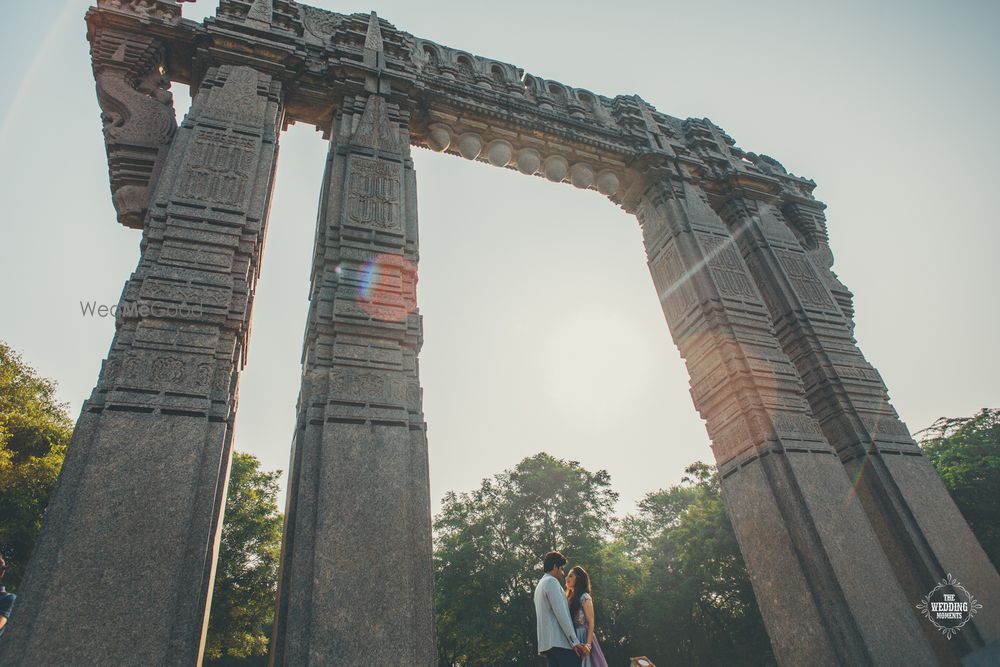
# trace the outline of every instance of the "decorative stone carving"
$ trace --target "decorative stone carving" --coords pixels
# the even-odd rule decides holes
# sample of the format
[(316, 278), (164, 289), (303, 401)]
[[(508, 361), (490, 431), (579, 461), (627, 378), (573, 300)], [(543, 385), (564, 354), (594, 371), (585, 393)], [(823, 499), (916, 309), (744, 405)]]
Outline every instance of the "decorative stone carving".
[(121, 224), (135, 228), (142, 227), (163, 158), (176, 130), (172, 100), (163, 66), (163, 46), (151, 37), (130, 35), (111, 29), (99, 29), (92, 37), (92, 59), (103, 123), (113, 201)]
[(401, 169), (399, 164), (382, 160), (353, 155), (350, 159), (350, 176), (349, 191), (346, 209), (347, 220), (356, 225), (392, 231), (401, 231), (400, 208), (400, 195)]
[(352, 138), (352, 142), (357, 145), (395, 153), (402, 153), (402, 148), (398, 131), (389, 118), (386, 102), (381, 96), (371, 95), (368, 99), (362, 116)]
[(452, 140), (452, 134), (451, 129), (446, 125), (437, 123), (430, 126), (428, 136), (428, 143), (430, 148), (438, 152), (445, 151), (450, 147)]
[(509, 142), (505, 140), (493, 140), (487, 147), (486, 152), (488, 161), (494, 166), (503, 167), (509, 164), (513, 157), (513, 148)]
[(376, 12), (372, 11), (370, 17), (365, 39), (364, 48), (375, 51), (384, 51), (384, 43), (378, 18)]
[(673, 322), (679, 322), (683, 316), (696, 301), (696, 295), (690, 283), (690, 274), (686, 271), (679, 252), (674, 244), (669, 244), (660, 255), (651, 261), (650, 269), (654, 279), (654, 284), (666, 286), (660, 291), (659, 297), (667, 311), (668, 321)]
[(476, 159), (482, 151), (483, 145), (482, 139), (477, 133), (465, 133), (458, 137), (457, 143), (457, 147), (461, 155), (468, 159)]
[(738, 299), (758, 299), (757, 293), (749, 276), (746, 271), (744, 261), (730, 239), (723, 238), (709, 234), (699, 233), (698, 237), (704, 249), (713, 276), (721, 294)]
[(776, 249), (775, 251), (781, 265), (784, 269), (792, 282), (799, 297), (804, 305), (819, 308), (831, 308), (835, 307), (827, 292), (826, 288), (819, 279), (809, 260), (806, 255), (783, 249)]
[(142, 282), (140, 293), (142, 297), (180, 303), (194, 304), (218, 307), (226, 307), (230, 305), (232, 290), (228, 288), (193, 285), (149, 277)]
[(597, 181), (597, 188), (602, 194), (610, 196), (615, 194), (619, 191), (620, 185), (620, 180), (616, 174), (612, 171), (604, 170), (598, 174)]
[(340, 15), (324, 10), (319, 9), (306, 5), (300, 5), (302, 12), (302, 20), (305, 30), (319, 41), (324, 43), (331, 37), (342, 22)]
[(570, 181), (576, 188), (587, 189), (593, 185), (595, 178), (594, 171), (588, 164), (578, 163), (572, 166), (570, 170)]
[(246, 16), (247, 20), (257, 21), (263, 24), (269, 25), (272, 23), (273, 9), (273, 4), (272, 0), (254, 0)]
[(178, 384), (184, 379), (184, 362), (180, 359), (175, 357), (166, 356), (155, 358), (152, 362), (151, 375), (154, 382), (166, 382)]
[(192, 156), (181, 175), (179, 196), (216, 205), (241, 209), (245, 206), (250, 178), (255, 168), (257, 141), (252, 138), (214, 130), (199, 129), (193, 140)]
[(565, 178), (569, 168), (568, 160), (560, 155), (552, 155), (545, 159), (542, 166), (544, 175), (549, 180), (555, 182), (560, 182)]
[(172, 0), (98, 0), (98, 7), (131, 13), (141, 17), (169, 21), (176, 21), (181, 17), (180, 3)]
[(526, 174), (535, 174), (539, 169), (541, 165), (541, 158), (537, 150), (529, 148), (518, 151), (516, 161), (517, 167), (520, 172)]
[(264, 121), (268, 106), (267, 98), (261, 97), (259, 87), (261, 82), (258, 73), (248, 67), (235, 67), (227, 72), (221, 86), (213, 85), (209, 90), (203, 107), (200, 112), (227, 122), (253, 126)]

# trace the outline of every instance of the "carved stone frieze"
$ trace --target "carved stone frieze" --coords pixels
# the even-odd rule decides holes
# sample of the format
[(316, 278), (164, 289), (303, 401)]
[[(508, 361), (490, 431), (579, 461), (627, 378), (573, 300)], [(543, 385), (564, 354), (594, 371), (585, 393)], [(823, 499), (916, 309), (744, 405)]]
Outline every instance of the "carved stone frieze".
[(150, 19), (155, 19), (163, 21), (176, 22), (181, 18), (181, 7), (180, 3), (186, 0), (98, 0), (97, 4), (99, 8), (119, 11)]
[(401, 231), (402, 227), (400, 215), (400, 196), (402, 169), (400, 164), (383, 160), (354, 155), (350, 160), (350, 178), (348, 186), (348, 197), (345, 208), (346, 222), (355, 226), (375, 228), (386, 231)]
[(178, 196), (187, 199), (241, 209), (245, 206), (251, 177), (255, 168), (254, 164), (258, 142), (255, 138), (238, 135), (211, 129), (199, 129), (193, 139), (192, 155), (181, 176)]
[(704, 249), (712, 275), (715, 280), (720, 293), (724, 296), (739, 299), (759, 300), (758, 294), (749, 275), (746, 271), (744, 262), (731, 238), (704, 233), (698, 233), (697, 237)]
[(341, 16), (332, 12), (302, 5), (302, 19), (305, 30), (309, 33), (309, 35), (324, 44), (333, 34), (342, 21)]

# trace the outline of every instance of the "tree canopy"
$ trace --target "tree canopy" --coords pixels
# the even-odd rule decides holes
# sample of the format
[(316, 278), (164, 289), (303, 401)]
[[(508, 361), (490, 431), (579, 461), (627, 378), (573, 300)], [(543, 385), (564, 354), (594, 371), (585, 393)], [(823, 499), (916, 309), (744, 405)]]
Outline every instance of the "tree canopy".
[(610, 478), (606, 471), (591, 473), (575, 462), (559, 460), (543, 453), (521, 461), (517, 466), (486, 480), (472, 493), (448, 493), (436, 522), (435, 578), (438, 644), (444, 664), (483, 665), (535, 665), (533, 588), (541, 573), (541, 556), (557, 547), (571, 559), (571, 564), (581, 564), (600, 573), (605, 539), (613, 527), (612, 510), (618, 495), (610, 489)]
[(40, 529), (44, 513), (58, 476), (73, 429), (73, 423), (68, 414), (66, 404), (56, 401), (56, 382), (40, 377), (10, 346), (0, 342), (0, 545), (9, 568), (4, 583), (13, 591), (17, 590)]
[(279, 471), (262, 471), (257, 457), (234, 450), (230, 475), (205, 654), (207, 666), (266, 664), (276, 596), (276, 586), (281, 542), (282, 518), (277, 505)]
[[(579, 464), (539, 453), (490, 478), (468, 493), (448, 493), (435, 520), (434, 568), (437, 635), (440, 666), (537, 665), (533, 595), (544, 553), (557, 549), (591, 574), (599, 639), (610, 664), (624, 664), (631, 655), (647, 654), (660, 664), (711, 665), (772, 665), (774, 660), (749, 578), (721, 497), (715, 468), (700, 462), (689, 465), (680, 483), (645, 495), (635, 513), (618, 519), (613, 513), (618, 496), (606, 471), (589, 472)], [(279, 471), (263, 471), (256, 456), (234, 451), (205, 654), (208, 667), (265, 665), (276, 595), (282, 521), (277, 502)], [(0, 342), (0, 547), (9, 566), (5, 584), (17, 591), (72, 434), (72, 420), (55, 396), (56, 383), (41, 377), (8, 346)], [(984, 409), (969, 418), (942, 418), (921, 433), (921, 445), (995, 566), (1000, 562), (1000, 409)]]
[(557, 459), (543, 453), (523, 460), (516, 467), (486, 480), (473, 492), (447, 495), (436, 521), (435, 577), (440, 665), (509, 665), (538, 664), (532, 591), (541, 574), (541, 555), (557, 549), (569, 559), (569, 566), (582, 565), (591, 574), (599, 640), (610, 664), (625, 664), (630, 655), (647, 654), (669, 664), (767, 664), (774, 661), (735, 537), (723, 507), (713, 469), (701, 462), (690, 466), (681, 484), (646, 495), (637, 514), (618, 521), (612, 513), (616, 497), (607, 471), (588, 472), (576, 462)]
[(940, 418), (930, 427), (919, 433), (922, 448), (930, 459), (980, 543), (995, 567), (1000, 568), (1000, 409), (984, 409), (973, 416), (961, 418)]
[(621, 540), (642, 566), (642, 579), (630, 603), (632, 611), (628, 626), (632, 645), (659, 664), (716, 665), (728, 664), (755, 665), (773, 664), (774, 659), (746, 568), (720, 494), (718, 479), (714, 467), (698, 462), (687, 468), (680, 484), (647, 494), (639, 504), (639, 512), (624, 523)]

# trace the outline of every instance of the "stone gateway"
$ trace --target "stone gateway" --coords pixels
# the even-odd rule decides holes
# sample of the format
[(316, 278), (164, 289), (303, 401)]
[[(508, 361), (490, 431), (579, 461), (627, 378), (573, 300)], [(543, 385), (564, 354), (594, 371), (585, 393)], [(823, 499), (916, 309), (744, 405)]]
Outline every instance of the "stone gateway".
[[(834, 275), (823, 204), (813, 197), (814, 181), (793, 175), (771, 157), (744, 151), (710, 120), (671, 118), (634, 95), (603, 96), (405, 33), (373, 14), (340, 15), (287, 0), (220, 0), (216, 15), (200, 24), (183, 18), (175, 0), (99, 0), (86, 17), (106, 143), (111, 191), (119, 222), (142, 231), (141, 259), (121, 294), (115, 335), (92, 395), (84, 404), (0, 657), (3, 665), (93, 664), (200, 665), (224, 506), (241, 370), (244, 366), (281, 130), (295, 121), (320, 127), (330, 144), (317, 222), (296, 429), (293, 442), (271, 665), (435, 665), (428, 458), (418, 367), (423, 328), (415, 297), (418, 257), (416, 182), (410, 151), (416, 145), (598, 192), (636, 216), (667, 323), (689, 371), (691, 394), (711, 436), (723, 494), (780, 665), (947, 665), (1000, 639), (1000, 579), (934, 471), (889, 402), (885, 384), (854, 342), (852, 293)], [(984, 609), (948, 640), (915, 607), (936, 582), (953, 573), (981, 602)], [(179, 128), (175, 123), (169, 81), (190, 84), (194, 103)], [(366, 576), (376, 562), (392, 579)]]

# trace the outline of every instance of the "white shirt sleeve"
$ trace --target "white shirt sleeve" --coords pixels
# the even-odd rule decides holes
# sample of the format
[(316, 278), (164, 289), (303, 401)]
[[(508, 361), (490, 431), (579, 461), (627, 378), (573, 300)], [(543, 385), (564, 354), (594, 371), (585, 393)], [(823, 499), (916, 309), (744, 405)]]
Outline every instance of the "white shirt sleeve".
[(551, 582), (548, 582), (545, 591), (546, 597), (560, 626), (567, 637), (571, 646), (575, 646), (579, 642), (576, 636), (573, 623), (570, 617), (568, 605), (561, 587), (556, 579), (552, 578)]

